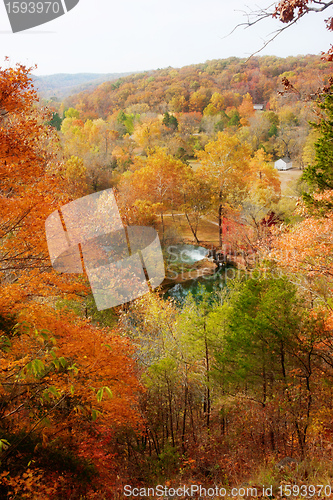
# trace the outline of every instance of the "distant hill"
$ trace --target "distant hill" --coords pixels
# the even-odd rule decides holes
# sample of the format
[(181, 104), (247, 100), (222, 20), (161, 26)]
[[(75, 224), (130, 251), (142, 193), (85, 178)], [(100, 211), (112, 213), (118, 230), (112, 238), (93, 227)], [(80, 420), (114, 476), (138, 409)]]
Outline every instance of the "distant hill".
[[(80, 103), (80, 116), (81, 120), (101, 118), (105, 119), (109, 116), (122, 110), (131, 114), (176, 112), (174, 113), (189, 113), (193, 112), (208, 115), (216, 114), (215, 105), (227, 112), (238, 107), (247, 93), (252, 97), (253, 103), (264, 109), (271, 99), (275, 98), (278, 90), (284, 90), (282, 79), (287, 78), (296, 89), (308, 95), (313, 94), (323, 83), (327, 83), (332, 71), (332, 63), (323, 61), (320, 56), (312, 55), (294, 57), (281, 58), (274, 56), (265, 56), (243, 59), (232, 57), (225, 59), (207, 61), (204, 63), (177, 68), (172, 67), (128, 75), (111, 82), (105, 82), (86, 92), (67, 97), (64, 104), (68, 107), (75, 107)], [(220, 100), (217, 104), (214, 100)]]
[(122, 77), (127, 76), (132, 74), (132, 72), (125, 73), (114, 73), (102, 74), (90, 73), (68, 74), (63, 73), (50, 75), (40, 76), (33, 75), (33, 79), (35, 87), (40, 95), (44, 98), (56, 97), (61, 100), (71, 95), (87, 90), (93, 91), (97, 86), (104, 82), (109, 81), (117, 80)]

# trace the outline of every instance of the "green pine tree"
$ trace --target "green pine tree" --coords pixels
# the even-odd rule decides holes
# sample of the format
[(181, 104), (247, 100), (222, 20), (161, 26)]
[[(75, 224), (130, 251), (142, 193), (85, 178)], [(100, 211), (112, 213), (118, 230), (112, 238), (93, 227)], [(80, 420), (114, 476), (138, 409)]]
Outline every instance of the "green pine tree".
[(315, 145), (315, 160), (314, 164), (307, 167), (304, 172), (302, 177), (308, 184), (310, 188), (310, 193), (304, 193), (303, 197), (307, 204), (328, 210), (333, 208), (333, 203), (323, 202), (320, 203), (315, 200), (313, 195), (317, 192), (321, 192), (333, 189), (333, 78), (330, 79), (330, 86), (325, 88), (323, 95), (317, 105), (321, 111), (321, 120), (317, 123), (311, 123), (312, 126), (320, 132), (320, 136)]

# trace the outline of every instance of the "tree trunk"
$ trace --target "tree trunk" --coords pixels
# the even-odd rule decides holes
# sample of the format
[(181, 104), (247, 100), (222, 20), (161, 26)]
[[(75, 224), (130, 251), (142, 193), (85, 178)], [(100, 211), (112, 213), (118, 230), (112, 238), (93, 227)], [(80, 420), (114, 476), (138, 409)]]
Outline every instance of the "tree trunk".
[(197, 226), (196, 229), (194, 229), (191, 223), (188, 215), (186, 211), (185, 210), (185, 215), (187, 220), (192, 233), (194, 237), (197, 244), (200, 244), (200, 242), (197, 237)]
[(162, 230), (162, 240), (164, 243), (164, 235), (165, 231), (164, 222), (163, 214), (161, 211), (160, 216), (161, 216)]
[(188, 393), (188, 389), (187, 380), (185, 383), (184, 402), (184, 409), (182, 427), (182, 450), (183, 454), (184, 454), (186, 450), (185, 445), (185, 437), (186, 425), (187, 407)]
[(209, 371), (210, 367), (209, 362), (209, 355), (207, 339), (206, 332), (206, 325), (204, 322), (205, 342), (205, 351), (206, 371), (207, 386), (206, 399), (206, 424), (208, 429), (210, 425), (211, 404), (211, 400), (209, 383), (210, 383)]
[(219, 196), (220, 203), (219, 205), (218, 212), (218, 216), (219, 234), (219, 244), (221, 249), (222, 249), (223, 237), (223, 214), (222, 195), (222, 191), (220, 191)]
[(195, 239), (195, 240), (198, 244), (200, 243), (197, 237), (197, 226), (196, 224), (196, 229), (194, 229), (190, 221), (186, 208), (186, 197), (184, 192), (184, 212), (188, 223), (192, 233)]
[(167, 378), (168, 397), (169, 412), (170, 426), (170, 430), (172, 442), (172, 446), (175, 447), (174, 427), (173, 418), (172, 399), (172, 392), (171, 392), (169, 380)]
[(197, 441), (195, 430), (195, 426), (193, 414), (192, 402), (191, 393), (190, 393), (188, 397), (189, 404), (190, 418), (192, 433), (193, 439), (195, 444)]

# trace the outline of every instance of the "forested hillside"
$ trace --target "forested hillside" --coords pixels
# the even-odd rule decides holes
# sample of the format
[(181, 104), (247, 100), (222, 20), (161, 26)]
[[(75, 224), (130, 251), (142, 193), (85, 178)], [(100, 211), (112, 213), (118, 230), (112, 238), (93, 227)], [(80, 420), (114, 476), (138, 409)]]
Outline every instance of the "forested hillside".
[[(253, 151), (262, 150), (272, 162), (281, 157), (290, 157), (295, 167), (303, 169), (312, 160), (316, 135), (309, 125), (309, 121), (315, 119), (314, 104), (318, 89), (328, 82), (332, 64), (312, 55), (295, 58), (257, 57), (248, 61), (231, 58), (227, 60), (210, 61), (204, 64), (177, 69), (170, 68), (123, 78), (114, 83), (106, 82), (94, 91), (79, 94), (61, 104), (48, 102), (54, 113), (51, 123), (60, 130), (64, 149), (73, 169), (73, 162), (85, 169), (85, 180), (92, 191), (101, 189), (108, 185), (116, 185), (124, 171), (135, 165), (140, 156), (144, 157), (156, 147), (164, 148), (166, 153), (186, 163), (193, 162), (197, 166), (198, 152), (204, 149), (208, 142), (216, 139), (218, 133), (223, 131), (236, 136), (241, 143), (248, 143)], [(283, 81), (288, 81), (292, 92), (284, 92)]]
[(116, 80), (121, 77), (126, 76), (131, 73), (116, 73), (106, 74), (84, 73), (79, 74), (58, 74), (42, 76), (33, 75), (33, 82), (38, 93), (45, 98), (56, 98), (60, 100), (71, 95), (87, 89), (91, 91), (101, 83), (111, 80)]
[[(299, 486), (292, 498), (331, 496), (333, 431), (332, 421), (333, 341), (332, 291), (333, 171), (332, 139), (333, 101), (332, 63), (313, 55), (294, 58), (259, 57), (248, 61), (231, 58), (183, 68), (158, 70), (104, 83), (94, 91), (79, 94), (64, 102), (38, 101), (29, 70), (21, 65), (0, 72), (0, 498), (54, 500), (146, 498), (171, 498), (178, 487), (185, 487), (183, 498), (200, 497), (204, 499), (232, 494), (233, 498), (285, 498), (294, 482)], [(97, 310), (86, 273), (68, 274), (52, 269), (45, 236), (45, 219), (71, 201), (113, 187), (123, 226), (151, 226), (158, 231), (165, 263), (166, 279), (159, 288), (113, 309)], [(292, 160), (299, 182), (290, 186), (272, 162), (282, 156)], [(95, 210), (91, 223), (104, 225), (108, 199)], [(201, 256), (191, 262), (189, 250)], [(263, 485), (273, 488), (263, 493)]]
[(233, 58), (208, 61), (206, 63), (179, 68), (169, 68), (141, 73), (101, 85), (93, 92), (79, 94), (67, 101), (68, 106), (75, 106), (82, 114), (82, 118), (101, 118), (105, 119), (116, 110), (138, 113), (150, 111), (163, 113), (167, 111), (184, 113), (193, 112), (212, 114), (212, 106), (208, 107), (211, 102), (212, 95), (216, 92), (222, 93), (224, 97), (223, 103), (220, 103), (220, 110), (240, 104), (237, 99), (249, 93), (254, 103), (267, 105), (277, 89), (281, 89), (281, 81), (282, 77), (288, 77), (296, 87), (305, 91), (313, 92), (320, 86), (324, 76), (329, 77), (331, 65), (323, 61), (318, 57), (310, 56), (291, 57), (284, 59), (272, 56), (253, 57), (249, 60)]

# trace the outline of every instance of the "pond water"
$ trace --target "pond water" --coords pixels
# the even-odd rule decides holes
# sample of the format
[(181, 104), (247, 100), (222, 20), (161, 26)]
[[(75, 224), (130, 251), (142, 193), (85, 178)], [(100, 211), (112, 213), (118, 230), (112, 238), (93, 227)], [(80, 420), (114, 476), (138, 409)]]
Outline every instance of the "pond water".
[(202, 290), (206, 291), (212, 295), (212, 297), (224, 288), (226, 282), (224, 270), (221, 270), (210, 276), (204, 276), (180, 283), (178, 283), (168, 289), (164, 296), (173, 298), (182, 305), (189, 293), (190, 293), (195, 297), (199, 298), (202, 292)]
[[(205, 269), (196, 269), (195, 265), (198, 261), (202, 260), (207, 256), (209, 252), (206, 248), (193, 245), (172, 245), (167, 248), (165, 254), (169, 276), (176, 280), (178, 276), (183, 276), (183, 281), (176, 283), (168, 288), (163, 297), (171, 297), (181, 304), (184, 302), (189, 293), (196, 297), (200, 300), (200, 296), (203, 290), (208, 292), (213, 297), (224, 288), (225, 284), (228, 279), (233, 277), (234, 268), (230, 267), (222, 267), (213, 273), (211, 268), (207, 269), (210, 274), (204, 273)], [(194, 264), (194, 268), (190, 267)], [(191, 274), (193, 277), (191, 280)]]

